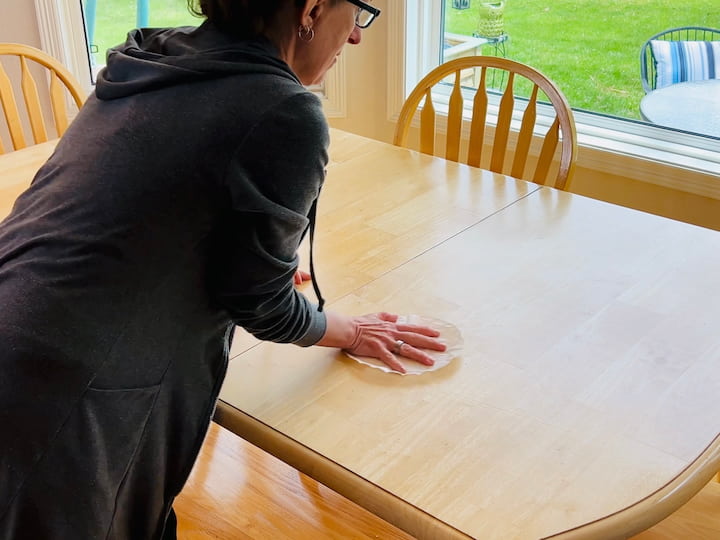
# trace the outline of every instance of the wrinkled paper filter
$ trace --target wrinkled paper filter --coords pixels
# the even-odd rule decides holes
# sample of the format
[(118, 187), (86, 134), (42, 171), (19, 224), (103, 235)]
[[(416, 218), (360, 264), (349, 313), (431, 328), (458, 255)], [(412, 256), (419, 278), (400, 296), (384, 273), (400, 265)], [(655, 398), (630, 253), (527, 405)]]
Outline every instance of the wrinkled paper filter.
[(402, 375), (417, 375), (437, 370), (446, 366), (456, 357), (460, 355), (463, 347), (462, 335), (456, 326), (446, 321), (414, 314), (398, 316), (398, 323), (428, 326), (440, 332), (439, 340), (446, 344), (446, 351), (441, 352), (425, 350), (434, 360), (434, 366), (426, 366), (403, 356), (395, 355), (406, 370), (405, 374), (395, 371), (378, 359), (354, 355), (346, 351), (346, 355), (364, 365), (389, 373), (396, 373)]

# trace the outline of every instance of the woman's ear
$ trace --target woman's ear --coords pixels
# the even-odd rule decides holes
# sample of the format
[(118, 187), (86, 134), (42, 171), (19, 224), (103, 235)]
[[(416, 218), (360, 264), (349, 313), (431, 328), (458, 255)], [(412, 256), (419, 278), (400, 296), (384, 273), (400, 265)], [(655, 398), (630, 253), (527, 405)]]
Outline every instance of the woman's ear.
[(329, 0), (306, 0), (306, 1), (301, 13), (301, 25), (312, 27), (321, 11), (326, 8)]

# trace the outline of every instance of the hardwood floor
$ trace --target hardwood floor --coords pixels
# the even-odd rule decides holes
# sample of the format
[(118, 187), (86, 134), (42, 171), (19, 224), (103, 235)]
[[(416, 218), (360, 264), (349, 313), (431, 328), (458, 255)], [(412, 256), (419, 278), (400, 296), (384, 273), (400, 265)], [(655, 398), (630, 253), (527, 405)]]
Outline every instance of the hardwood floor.
[[(213, 423), (194, 469), (183, 491), (174, 504), (178, 519), (178, 540), (315, 540), (352, 539), (411, 540), (410, 536), (223, 428)], [(683, 508), (656, 526), (636, 536), (631, 540), (720, 540), (720, 482), (711, 482)]]
[(720, 540), (720, 483), (712, 480), (705, 488), (686, 504), (673, 514), (647, 531), (635, 536), (632, 540)]
[(359, 539), (410, 540), (410, 536), (270, 455), (264, 452), (213, 422), (200, 456), (183, 491), (174, 504), (178, 519), (178, 540), (246, 540)]

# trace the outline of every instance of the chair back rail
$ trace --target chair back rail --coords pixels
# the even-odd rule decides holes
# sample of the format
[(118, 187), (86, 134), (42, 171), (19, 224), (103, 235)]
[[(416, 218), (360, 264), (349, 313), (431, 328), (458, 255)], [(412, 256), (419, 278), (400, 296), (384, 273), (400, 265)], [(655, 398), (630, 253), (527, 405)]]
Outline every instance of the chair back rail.
[(656, 60), (652, 51), (651, 42), (660, 40), (667, 41), (720, 41), (720, 29), (696, 26), (685, 26), (669, 29), (659, 32), (646, 40), (641, 47), (640, 52), (640, 74), (643, 90), (647, 93), (657, 88), (657, 81)]
[[(507, 83), (500, 97), (490, 150), (489, 170), (542, 184), (546, 183), (560, 189), (566, 189), (576, 161), (576, 131), (572, 112), (563, 94), (552, 81), (533, 68), (507, 59), (488, 56), (458, 58), (441, 65), (421, 80), (407, 99), (401, 111), (396, 128), (394, 143), (399, 146), (406, 146), (410, 128), (421, 101), (420, 120), (420, 152), (435, 155), (437, 114), (432, 97), (432, 89), (439, 83), (452, 75), (454, 79), (448, 102), (446, 142), (444, 156), (447, 160), (459, 161), (465, 108), (461, 72), (471, 68), (481, 68), (477, 91), (473, 98), (466, 162), (472, 166), (480, 166), (488, 130), (490, 103), (487, 72), (491, 69), (507, 72)], [(555, 118), (545, 135), (534, 171), (527, 171), (531, 144), (537, 131), (537, 104), (540, 91), (544, 92), (553, 106)], [(516, 76), (529, 80), (532, 84), (530, 95), (521, 117), (519, 130), (516, 134), (510, 169), (506, 170), (506, 158), (510, 144), (513, 120), (518, 101), (514, 93)], [(557, 175), (553, 180), (548, 178), (559, 145), (561, 147)]]
[(22, 89), (30, 121), (33, 136), (36, 143), (46, 142), (48, 139), (47, 132), (43, 118), (37, 86), (34, 79), (31, 74), (25, 57), (20, 56)]
[[(14, 149), (24, 148), (26, 145), (19, 113), (12, 86), (10, 79), (7, 74), (1, 63), (0, 65), (0, 102), (2, 106), (11, 140)], [(5, 153), (1, 139), (0, 141), (0, 152)]]
[[(57, 136), (62, 136), (68, 127), (68, 115), (66, 100), (68, 93), (79, 109), (83, 102), (81, 86), (69, 72), (56, 60), (42, 51), (26, 45), (10, 43), (0, 43), (0, 56), (14, 56), (18, 58), (20, 70), (20, 86), (34, 145), (48, 140), (48, 129), (43, 115), (38, 84), (30, 69), (28, 59), (42, 66), (49, 72), (47, 85), (54, 126)], [(28, 146), (15, 93), (8, 73), (0, 63), (0, 100), (5, 117), (13, 149), (17, 150)], [(0, 154), (6, 151), (0, 140)]]

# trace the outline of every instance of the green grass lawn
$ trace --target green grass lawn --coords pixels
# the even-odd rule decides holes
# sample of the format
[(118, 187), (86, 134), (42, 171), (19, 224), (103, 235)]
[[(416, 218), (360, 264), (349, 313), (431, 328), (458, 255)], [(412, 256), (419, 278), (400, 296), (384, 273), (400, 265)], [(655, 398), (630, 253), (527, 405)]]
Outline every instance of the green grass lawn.
[[(510, 36), (506, 52), (509, 58), (534, 66), (554, 80), (566, 95), (573, 108), (589, 110), (627, 118), (639, 118), (638, 105), (644, 93), (640, 81), (639, 54), (641, 46), (650, 36), (665, 29), (682, 26), (720, 26), (720, 4), (715, 0), (507, 0), (504, 15), (506, 32)], [(471, 8), (464, 10), (452, 9), (452, 0), (446, 0), (446, 32), (470, 35), (477, 27), (477, 10), (480, 0), (471, 0)], [(492, 47), (486, 46), (485, 54), (492, 53)]]
[[(97, 0), (94, 45), (97, 51), (95, 55), (97, 63), (104, 63), (105, 53), (107, 49), (125, 41), (127, 32), (136, 27), (136, 12), (137, 0)], [(202, 19), (194, 16), (188, 11), (186, 0), (150, 0), (150, 11), (149, 20), (150, 26), (164, 27), (190, 25), (199, 25)]]
[[(505, 10), (505, 30), (510, 36), (506, 53), (508, 57), (538, 68), (557, 83), (566, 95), (572, 107), (630, 118), (639, 118), (638, 105), (643, 93), (639, 76), (639, 51), (642, 44), (651, 35), (668, 28), (687, 25), (720, 27), (720, 9), (716, 0), (507, 0)], [(102, 64), (106, 49), (123, 41), (128, 30), (135, 26), (136, 0), (98, 0), (95, 36), (96, 58)], [(185, 0), (150, 0), (150, 26), (196, 25), (201, 20), (188, 13)], [(446, 0), (446, 32), (471, 35), (477, 28), (477, 10), (480, 0), (471, 0), (471, 8), (464, 10), (453, 10), (451, 0)], [(486, 47), (486, 53), (492, 53), (491, 47)]]

